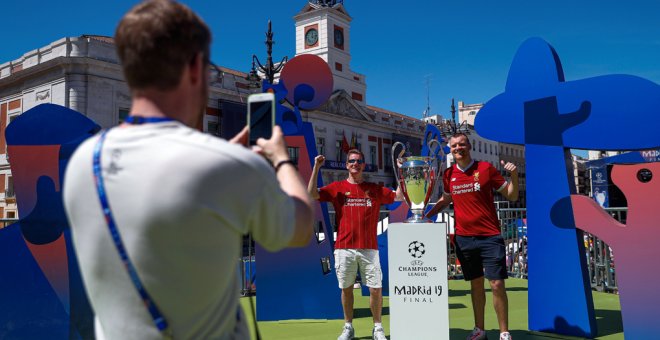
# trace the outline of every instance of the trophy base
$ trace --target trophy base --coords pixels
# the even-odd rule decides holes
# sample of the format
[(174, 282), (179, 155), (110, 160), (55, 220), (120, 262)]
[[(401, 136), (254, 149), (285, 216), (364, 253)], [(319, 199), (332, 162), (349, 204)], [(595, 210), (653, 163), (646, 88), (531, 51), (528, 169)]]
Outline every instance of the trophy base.
[(436, 222), (426, 217), (425, 218), (424, 210), (426, 209), (420, 209), (414, 208), (416, 209), (411, 209), (411, 214), (412, 216), (402, 222), (405, 223), (434, 223)]
[(436, 222), (432, 220), (421, 216), (412, 216), (404, 221), (403, 223), (434, 223)]

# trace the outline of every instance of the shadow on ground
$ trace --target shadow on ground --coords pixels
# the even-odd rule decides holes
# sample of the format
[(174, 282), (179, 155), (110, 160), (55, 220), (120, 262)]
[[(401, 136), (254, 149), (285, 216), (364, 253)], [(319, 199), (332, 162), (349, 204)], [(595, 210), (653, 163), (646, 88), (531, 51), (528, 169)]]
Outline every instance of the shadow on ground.
[[(371, 318), (372, 314), (370, 308), (354, 308), (354, 318)], [(382, 315), (390, 315), (390, 311), (389, 307), (383, 307), (382, 310)]]
[(470, 294), (472, 292), (469, 290), (465, 290), (449, 289), (448, 297), (466, 296)]
[(598, 335), (601, 336), (605, 336), (619, 333), (623, 333), (623, 328), (621, 312), (617, 310), (610, 310), (596, 309), (595, 314), (596, 318)]
[[(470, 290), (451, 289), (450, 288), (448, 297), (469, 296), (471, 292)], [(508, 292), (526, 292), (529, 290), (525, 287), (507, 287), (506, 290)], [(491, 289), (487, 287), (485, 292), (491, 292)]]

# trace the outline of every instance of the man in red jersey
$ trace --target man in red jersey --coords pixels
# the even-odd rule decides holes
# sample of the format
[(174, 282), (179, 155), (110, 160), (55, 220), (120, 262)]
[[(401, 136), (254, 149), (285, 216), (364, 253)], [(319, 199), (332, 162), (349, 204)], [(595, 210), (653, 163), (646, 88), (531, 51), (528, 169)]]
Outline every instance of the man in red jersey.
[(500, 162), (510, 174), (511, 179), (508, 183), (490, 163), (473, 160), (470, 155), (471, 145), (466, 135), (458, 132), (449, 139), (450, 150), (456, 163), (444, 171), (443, 178), (443, 195), (426, 216), (434, 215), (453, 201), (454, 205), (455, 231), (456, 236), (454, 242), (463, 271), (465, 280), (471, 282), (471, 294), (475, 323), (475, 327), (467, 339), (473, 340), (488, 339), (484, 330), (485, 293), (484, 284), (484, 276), (488, 279), (493, 293), (493, 301), (499, 324), (500, 338), (506, 340), (511, 339), (508, 329), (508, 301), (504, 281), (507, 277), (505, 248), (494, 204), (493, 190), (497, 191), (510, 201), (518, 200), (518, 175), (516, 166), (511, 163)]
[(323, 155), (316, 156), (313, 171), (308, 184), (308, 191), (311, 197), (322, 202), (332, 202), (335, 212), (338, 229), (335, 244), (335, 264), (339, 286), (342, 291), (342, 302), (345, 319), (345, 325), (338, 340), (353, 339), (354, 331), (352, 324), (354, 298), (353, 289), (358, 269), (361, 277), (370, 290), (370, 307), (374, 322), (373, 339), (379, 340), (386, 339), (381, 322), (382, 298), (382, 275), (379, 258), (377, 239), (377, 228), (381, 204), (390, 204), (404, 199), (399, 188), (396, 193), (381, 185), (364, 181), (362, 174), (365, 168), (364, 156), (362, 152), (356, 149), (348, 150), (346, 166), (349, 173), (347, 179), (343, 181), (336, 181), (317, 190), (317, 178), (319, 170), (324, 163), (325, 159)]

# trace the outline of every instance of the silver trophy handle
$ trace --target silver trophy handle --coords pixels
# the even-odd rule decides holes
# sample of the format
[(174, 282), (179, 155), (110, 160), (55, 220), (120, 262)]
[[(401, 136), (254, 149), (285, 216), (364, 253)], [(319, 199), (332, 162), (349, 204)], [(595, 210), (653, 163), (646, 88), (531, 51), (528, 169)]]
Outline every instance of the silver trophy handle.
[[(395, 177), (397, 183), (397, 187), (401, 185), (398, 174), (398, 163), (395, 159), (400, 158), (405, 154), (406, 148), (404, 144), (400, 142), (395, 142), (392, 147), (392, 160)], [(395, 157), (395, 150), (397, 146), (401, 146), (402, 148), (401, 152), (399, 153), (398, 157)]]
[[(440, 143), (437, 139), (433, 139), (427, 143), (430, 156), (432, 155), (432, 158), (435, 160), (437, 169), (439, 170), (440, 168), (439, 162), (437, 156), (437, 154), (441, 151), (442, 151)], [(433, 143), (434, 144), (435, 144), (437, 148), (432, 148)], [(439, 152), (434, 152), (436, 150)]]
[[(438, 154), (434, 151), (436, 150), (441, 151), (441, 146), (437, 139), (433, 139), (427, 143), (430, 155), (433, 155), (435, 159), (436, 157), (434, 156)], [(432, 146), (434, 143), (437, 147), (437, 149), (432, 147)]]

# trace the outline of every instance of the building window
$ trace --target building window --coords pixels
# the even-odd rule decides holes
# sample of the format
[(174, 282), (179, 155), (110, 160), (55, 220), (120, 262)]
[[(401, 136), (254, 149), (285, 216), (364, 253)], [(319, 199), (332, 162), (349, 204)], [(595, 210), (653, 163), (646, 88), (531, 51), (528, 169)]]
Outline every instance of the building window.
[(384, 156), (384, 171), (387, 173), (393, 173), (393, 164), (391, 164), (391, 150), (389, 147), (385, 147), (384, 150), (383, 154)]
[(325, 139), (321, 137), (317, 137), (317, 153), (320, 155), (324, 155), (325, 153)]
[(219, 123), (215, 121), (208, 121), (207, 124), (207, 133), (208, 133), (212, 135), (219, 136), (220, 134), (220, 132)]
[(359, 93), (355, 92), (352, 92), (352, 99), (355, 100), (359, 101), (363, 101), (363, 95)]
[(298, 166), (299, 156), (299, 148), (297, 147), (287, 147), (287, 150), (289, 155), (289, 159), (294, 162), (295, 165)]
[(369, 155), (370, 153), (370, 160), (372, 165), (376, 166), (377, 162), (377, 147), (374, 145), (372, 145), (368, 148), (370, 148)]
[(345, 155), (342, 148), (342, 140), (337, 140), (336, 143), (336, 147), (335, 160), (339, 162), (341, 162), (345, 160)]
[(129, 115), (129, 109), (125, 108), (119, 108), (118, 113), (118, 124), (122, 124), (126, 119)]
[(7, 215), (6, 218), (11, 219), (15, 219), (16, 217), (16, 212), (14, 211), (7, 211)]
[(473, 139), (471, 144), (472, 146), (472, 151), (475, 151), (476, 149), (476, 143), (474, 139)]
[(341, 72), (343, 69), (343, 65), (341, 63), (335, 62), (335, 68), (336, 70)]
[(481, 145), (482, 144), (480, 140), (478, 143), (478, 150), (481, 154), (482, 150)]
[(11, 176), (7, 176), (7, 186), (5, 192), (5, 197), (15, 197), (14, 187), (13, 182), (13, 177)]

